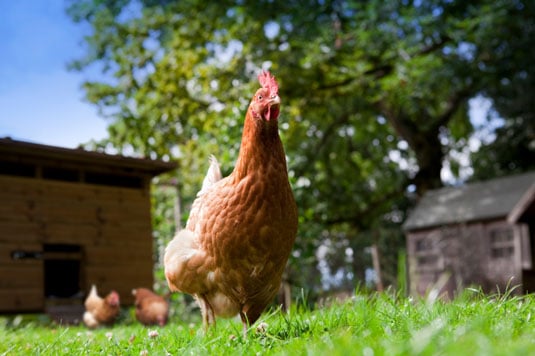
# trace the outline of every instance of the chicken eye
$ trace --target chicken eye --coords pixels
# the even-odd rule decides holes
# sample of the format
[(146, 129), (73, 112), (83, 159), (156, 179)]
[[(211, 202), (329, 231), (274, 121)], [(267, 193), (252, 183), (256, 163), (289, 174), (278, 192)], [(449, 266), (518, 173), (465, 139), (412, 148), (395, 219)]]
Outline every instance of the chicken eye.
[(257, 98), (258, 100), (262, 100), (263, 98), (263, 96), (262, 95), (258, 95)]

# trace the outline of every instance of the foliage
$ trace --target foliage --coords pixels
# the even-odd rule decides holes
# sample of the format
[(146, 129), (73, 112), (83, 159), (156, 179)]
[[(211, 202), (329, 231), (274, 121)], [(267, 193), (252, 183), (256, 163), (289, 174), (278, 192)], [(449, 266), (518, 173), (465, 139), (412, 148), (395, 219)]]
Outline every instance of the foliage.
[(168, 326), (160, 328), (148, 328), (126, 321), (113, 327), (90, 331), (80, 326), (46, 326), (33, 322), (26, 323), (19, 320), (17, 325), (5, 318), (0, 319), (0, 354), (64, 355), (81, 354), (123, 354), (140, 355), (193, 354), (294, 355), (298, 354), (321, 355), (371, 354), (376, 355), (455, 355), (468, 353), (482, 355), (525, 355), (535, 352), (535, 322), (532, 316), (535, 300), (533, 296), (513, 297), (505, 295), (484, 296), (476, 291), (470, 291), (452, 302), (413, 300), (386, 293), (367, 296), (359, 294), (347, 301), (315, 310), (310, 310), (297, 306), (286, 315), (274, 312), (267, 315), (249, 330), (246, 337), (242, 336), (241, 323), (237, 320), (220, 322), (217, 328), (204, 336), (199, 320), (194, 324), (188, 324), (175, 317)]
[[(515, 2), (514, 21), (502, 21), (500, 25), (501, 31), (485, 41), (486, 45), (484, 52), (489, 56), (494, 53), (505, 53), (500, 57), (501, 62), (492, 69), (499, 80), (488, 80), (482, 93), (493, 101), (493, 109), (487, 120), (494, 120), (498, 117), (502, 118), (503, 123), (494, 133), (494, 139), (485, 141), (480, 150), (471, 155), (474, 172), (472, 180), (483, 180), (488, 178), (529, 171), (535, 169), (535, 163), (533, 159), (535, 155), (535, 102), (532, 95), (535, 90), (535, 69), (532, 64), (535, 57), (535, 4), (531, 2)], [(503, 40), (508, 38), (515, 38), (515, 41)]]
[[(532, 53), (523, 53), (517, 43), (527, 44), (533, 37), (525, 37), (522, 26), (529, 22), (528, 1), (482, 0), (469, 2), (448, 0), (410, 1), (285, 1), (271, 0), (206, 3), (202, 1), (138, 0), (85, 0), (71, 2), (68, 11), (74, 21), (90, 24), (92, 32), (86, 39), (86, 56), (72, 63), (73, 69), (84, 70), (97, 65), (105, 77), (84, 83), (88, 100), (98, 106), (102, 114), (110, 118), (109, 139), (95, 144), (98, 149), (110, 148), (147, 157), (178, 160), (180, 168), (172, 179), (180, 183), (180, 200), (186, 209), (200, 186), (211, 152), (219, 158), (228, 174), (238, 153), (241, 126), (248, 101), (257, 85), (253, 79), (260, 68), (270, 69), (279, 79), (282, 106), (280, 129), (289, 159), (289, 172), (300, 211), (300, 230), (288, 277), (299, 285), (319, 285), (317, 248), (327, 245), (336, 247), (329, 255), (333, 269), (345, 264), (345, 246), (353, 250), (353, 276), (364, 276), (363, 247), (370, 245), (372, 236), (383, 236), (397, 228), (396, 242), (383, 242), (398, 247), (404, 245), (399, 228), (409, 205), (407, 191), (416, 191), (417, 195), (441, 185), (441, 173), (447, 150), (465, 143), (473, 128), (467, 116), (468, 99), (481, 93), (498, 99), (507, 89), (499, 83), (514, 70), (515, 78), (520, 77), (532, 61)], [(518, 59), (516, 68), (509, 69), (511, 58)]]
[(504, 125), (496, 129), (495, 135), (495, 139), (489, 143), (483, 145), (477, 152), (473, 153), (471, 157), (473, 164), (474, 175), (470, 178), (473, 180), (486, 180), (490, 177), (496, 177), (535, 170), (535, 162), (533, 158), (535, 155), (535, 119), (528, 119), (525, 117), (517, 117), (504, 120)]

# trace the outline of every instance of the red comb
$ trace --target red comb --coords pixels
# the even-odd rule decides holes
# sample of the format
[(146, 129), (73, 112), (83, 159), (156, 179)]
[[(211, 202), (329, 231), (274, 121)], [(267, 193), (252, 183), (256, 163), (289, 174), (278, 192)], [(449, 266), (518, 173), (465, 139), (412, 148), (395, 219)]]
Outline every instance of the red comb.
[(267, 71), (263, 71), (258, 75), (258, 79), (261, 86), (269, 91), (271, 95), (276, 95), (278, 92), (278, 85), (274, 76), (273, 76)]

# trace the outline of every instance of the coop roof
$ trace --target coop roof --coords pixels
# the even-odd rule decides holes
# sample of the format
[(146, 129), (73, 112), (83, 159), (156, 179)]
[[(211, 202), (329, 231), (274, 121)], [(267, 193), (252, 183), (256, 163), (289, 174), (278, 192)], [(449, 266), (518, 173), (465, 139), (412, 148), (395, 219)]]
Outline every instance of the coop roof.
[(150, 175), (154, 176), (176, 168), (176, 163), (142, 158), (136, 158), (119, 155), (114, 155), (91, 151), (80, 148), (75, 149), (71, 149), (28, 142), (15, 140), (7, 138), (0, 138), (0, 153), (1, 161), (5, 163), (10, 162), (54, 161), (60, 164), (70, 164), (80, 166), (84, 166), (99, 167), (106, 170), (115, 171), (119, 170), (126, 171), (136, 174)]
[(514, 222), (528, 206), (532, 205), (535, 195), (535, 171), (528, 173), (500, 178), (466, 185), (459, 187), (447, 187), (427, 192), (410, 214), (402, 228), (407, 231), (480, 220), (504, 218)]

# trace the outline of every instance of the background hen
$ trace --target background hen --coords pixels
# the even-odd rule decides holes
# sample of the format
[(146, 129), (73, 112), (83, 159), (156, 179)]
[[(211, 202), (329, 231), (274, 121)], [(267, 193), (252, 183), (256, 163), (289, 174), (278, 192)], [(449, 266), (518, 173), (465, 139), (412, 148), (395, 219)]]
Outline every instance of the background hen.
[(86, 311), (83, 316), (83, 320), (86, 326), (90, 328), (95, 328), (102, 325), (109, 325), (113, 324), (120, 312), (120, 302), (118, 293), (115, 291), (111, 291), (104, 299), (98, 296), (96, 285), (93, 285), (84, 303)]
[(278, 133), (278, 120), (280, 105), (277, 81), (267, 72), (262, 72), (258, 77), (262, 88), (257, 90), (248, 108), (245, 119), (239, 156), (233, 171), (228, 177), (222, 179), (217, 161), (213, 158), (201, 190), (193, 204), (185, 229), (179, 231), (167, 247), (164, 259), (166, 277), (171, 290), (193, 294), (201, 309), (205, 328), (215, 323), (215, 316), (230, 317), (239, 314), (246, 330), (248, 324), (254, 323), (279, 290), (283, 271), (295, 240), (298, 222), (297, 207), (289, 184), (284, 149)]
[(168, 322), (169, 307), (168, 302), (161, 296), (156, 294), (150, 290), (145, 288), (139, 288), (131, 290), (135, 298), (135, 305), (136, 309), (135, 311), (136, 319), (141, 323), (145, 325), (156, 325), (163, 326)]

